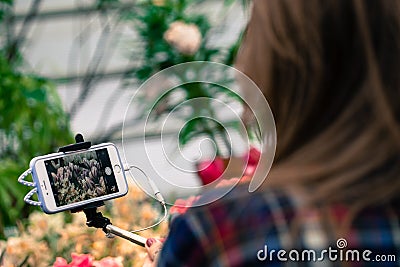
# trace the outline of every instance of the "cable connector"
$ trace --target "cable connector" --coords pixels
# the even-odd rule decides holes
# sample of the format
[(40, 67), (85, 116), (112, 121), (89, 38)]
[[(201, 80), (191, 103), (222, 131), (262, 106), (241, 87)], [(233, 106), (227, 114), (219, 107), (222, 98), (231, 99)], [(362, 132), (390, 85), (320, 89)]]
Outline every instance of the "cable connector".
[(131, 166), (127, 163), (125, 163), (124, 162), (123, 167), (124, 172), (129, 172), (130, 170), (133, 166)]
[(150, 186), (157, 201), (159, 201), (161, 205), (165, 205), (165, 201), (160, 191), (156, 185), (153, 180), (150, 179), (142, 169), (136, 166), (130, 165), (126, 163), (123, 166), (123, 168), (125, 172), (129, 171), (133, 168), (141, 172), (146, 178)]
[(159, 202), (163, 205), (165, 205), (165, 201), (162, 195), (159, 190), (155, 184), (152, 180), (148, 179), (148, 181), (153, 191), (154, 195)]

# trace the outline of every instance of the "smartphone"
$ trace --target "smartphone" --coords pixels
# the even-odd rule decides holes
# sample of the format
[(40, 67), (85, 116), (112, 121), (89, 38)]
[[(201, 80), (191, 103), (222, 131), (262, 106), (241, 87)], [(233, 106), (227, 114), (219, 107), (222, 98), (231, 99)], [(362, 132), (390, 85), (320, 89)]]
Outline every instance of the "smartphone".
[(128, 187), (122, 163), (116, 146), (110, 143), (96, 145), (87, 150), (64, 153), (57, 153), (36, 157), (31, 160), (30, 165), (34, 182), (36, 183), (38, 196), (43, 211), (49, 214), (72, 209), (78, 209), (83, 206), (96, 202), (117, 198), (126, 195), (128, 191)]

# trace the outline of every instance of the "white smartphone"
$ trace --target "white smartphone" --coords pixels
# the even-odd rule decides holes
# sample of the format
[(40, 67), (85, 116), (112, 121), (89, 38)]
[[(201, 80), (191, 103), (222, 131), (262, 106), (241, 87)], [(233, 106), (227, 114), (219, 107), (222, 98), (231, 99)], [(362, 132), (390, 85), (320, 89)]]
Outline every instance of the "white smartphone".
[(128, 187), (122, 163), (116, 146), (110, 143), (96, 145), (87, 150), (63, 153), (56, 153), (33, 158), (30, 163), (33, 179), (37, 186), (38, 196), (43, 211), (48, 214), (55, 213), (66, 210), (77, 209), (88, 204), (120, 197), (125, 195), (128, 191)]

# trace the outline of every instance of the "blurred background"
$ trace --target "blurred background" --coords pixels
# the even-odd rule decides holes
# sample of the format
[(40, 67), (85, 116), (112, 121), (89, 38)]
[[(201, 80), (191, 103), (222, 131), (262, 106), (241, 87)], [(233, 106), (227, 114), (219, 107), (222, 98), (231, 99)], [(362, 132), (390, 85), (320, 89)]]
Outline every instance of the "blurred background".
[[(232, 66), (250, 10), (245, 1), (223, 0), (138, 0), (124, 1), (112, 0), (74, 1), (52, 0), (0, 0), (0, 205), (0, 238), (7, 240), (0, 248), (0, 265), (10, 250), (10, 238), (20, 237), (29, 232), (23, 219), (36, 214), (34, 209), (25, 205), (22, 200), (28, 189), (17, 183), (18, 175), (28, 168), (30, 158), (56, 151), (58, 147), (73, 142), (74, 133), (81, 133), (93, 143), (112, 142), (122, 149), (122, 127), (129, 102), (142, 83), (157, 72), (176, 64), (198, 60), (218, 62)], [(136, 152), (130, 155), (129, 162), (141, 167), (146, 163), (142, 160), (145, 152), (140, 145), (143, 135), (144, 112), (147, 108), (145, 98), (137, 104), (137, 112), (129, 115), (124, 131), (124, 149)], [(160, 128), (154, 119), (149, 135), (148, 149), (160, 147)], [(183, 180), (183, 185), (194, 188), (203, 182), (195, 174), (189, 175)], [(60, 248), (58, 243), (53, 250), (52, 258), (47, 259), (45, 266), (54, 260), (56, 254), (69, 255), (70, 249)], [(34, 256), (22, 256), (15, 251), (17, 265), (32, 264)], [(179, 193), (170, 188), (162, 188), (170, 198), (179, 197)], [(193, 135), (193, 131), (187, 130), (185, 138), (189, 150), (198, 148), (187, 142)], [(167, 101), (160, 108), (158, 115), (171, 109)], [(181, 129), (168, 128), (167, 134), (174, 135)], [(197, 95), (208, 95), (199, 88)], [(204, 134), (204, 129), (199, 126), (196, 131)], [(171, 170), (167, 167), (162, 171), (167, 175)], [(64, 222), (73, 222), (73, 218), (64, 218)], [(164, 159), (160, 156), (158, 160), (161, 166)], [(57, 238), (62, 235), (55, 230)], [(110, 255), (109, 251), (99, 255)], [(76, 243), (70, 247), (76, 250)], [(187, 94), (187, 88), (182, 88)]]

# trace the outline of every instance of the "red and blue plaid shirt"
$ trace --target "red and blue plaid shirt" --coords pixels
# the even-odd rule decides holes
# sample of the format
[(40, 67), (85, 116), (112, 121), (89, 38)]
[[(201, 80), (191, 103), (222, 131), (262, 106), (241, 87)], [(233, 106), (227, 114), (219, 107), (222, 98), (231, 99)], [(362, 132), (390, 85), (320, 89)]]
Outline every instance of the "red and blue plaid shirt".
[[(207, 205), (191, 208), (183, 215), (179, 216), (173, 220), (168, 237), (159, 256), (158, 266), (400, 266), (400, 207), (394, 206), (389, 213), (381, 207), (368, 209), (357, 215), (348, 235), (339, 237), (321, 226), (320, 216), (315, 212), (300, 211), (299, 201), (283, 191), (271, 190), (260, 192), (249, 193), (246, 186), (238, 186), (226, 196)], [(222, 192), (217, 189), (204, 194), (200, 200), (206, 202)], [(346, 209), (339, 206), (331, 213), (339, 221)], [(297, 235), (293, 234), (293, 221), (300, 221)]]

